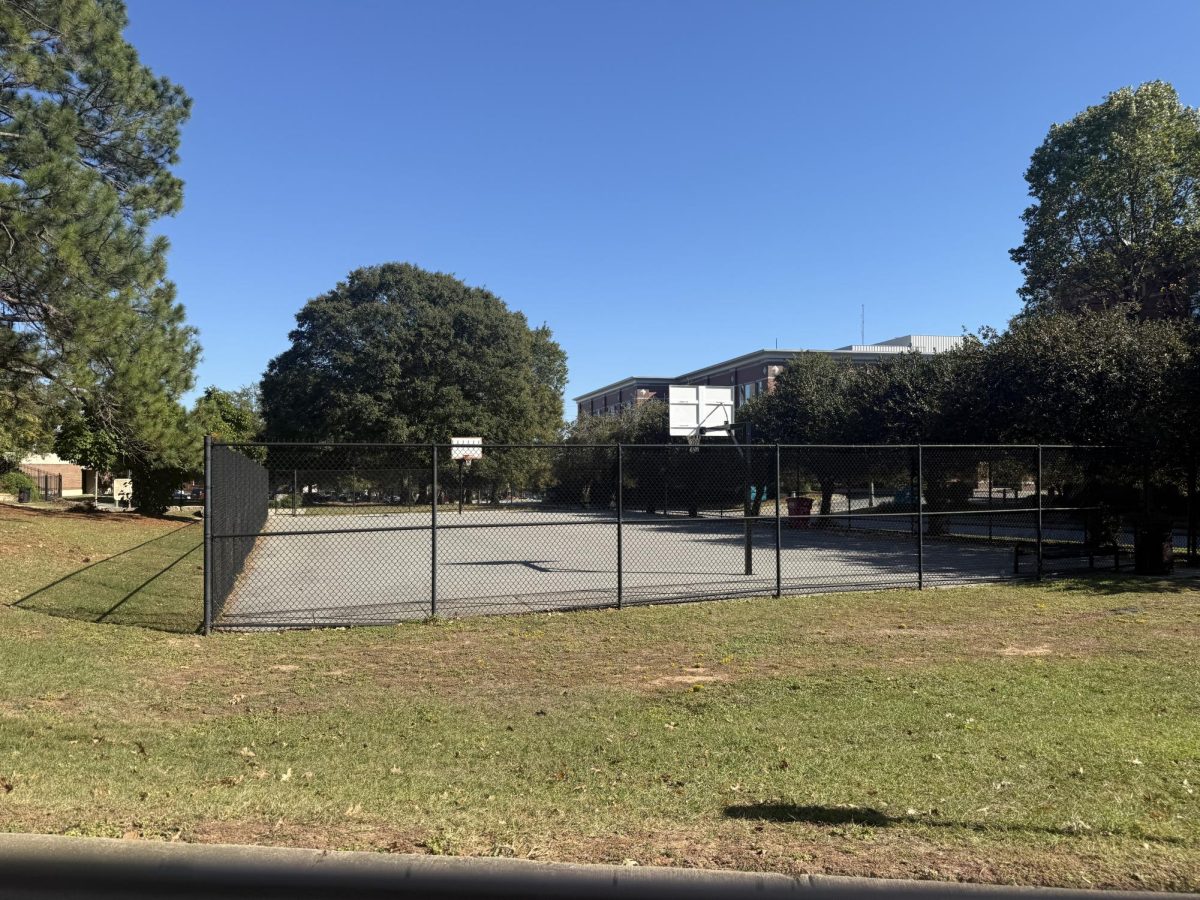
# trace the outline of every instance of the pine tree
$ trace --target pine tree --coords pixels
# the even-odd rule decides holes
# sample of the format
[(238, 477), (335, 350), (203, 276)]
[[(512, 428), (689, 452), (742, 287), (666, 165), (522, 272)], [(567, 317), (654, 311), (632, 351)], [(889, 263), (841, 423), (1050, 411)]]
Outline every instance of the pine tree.
[[(171, 172), (190, 101), (181, 88), (150, 72), (121, 34), (128, 20), (121, 0), (26, 0), (0, 3), (0, 410), (24, 408), (32, 400), (59, 405), (66, 415), (78, 415), (115, 435), (130, 462), (149, 467), (182, 465), (194, 451), (179, 398), (191, 385), (198, 347), (165, 273), (166, 240), (149, 234), (152, 222), (181, 208), (182, 184)], [(13, 450), (46, 436), (39, 419), (27, 417), (0, 434)]]

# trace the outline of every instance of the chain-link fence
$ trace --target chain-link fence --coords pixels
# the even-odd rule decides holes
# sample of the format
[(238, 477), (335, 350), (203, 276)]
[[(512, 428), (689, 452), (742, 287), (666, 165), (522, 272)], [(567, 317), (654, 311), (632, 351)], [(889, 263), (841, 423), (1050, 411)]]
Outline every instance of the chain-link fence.
[(479, 461), (458, 460), (447, 445), (211, 444), (207, 451), (205, 628), (277, 628), (389, 623), (426, 617), (562, 610), (730, 597), (961, 584), (1126, 566), (1134, 535), (1115, 512), (1120, 500), (1100, 451), (1088, 448), (995, 446), (788, 446), (715, 443), (700, 445), (575, 445), (486, 446)]

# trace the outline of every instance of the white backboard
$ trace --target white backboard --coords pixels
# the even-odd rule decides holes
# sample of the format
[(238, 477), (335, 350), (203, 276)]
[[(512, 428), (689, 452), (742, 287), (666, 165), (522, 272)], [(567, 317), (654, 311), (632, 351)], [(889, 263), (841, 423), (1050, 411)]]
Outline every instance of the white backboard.
[[(697, 385), (669, 385), (669, 428), (671, 436), (687, 436), (695, 434), (700, 427), (713, 428), (734, 423), (733, 387), (724, 386)], [(728, 432), (716, 432), (720, 435)]]
[(483, 437), (473, 436), (475, 437), (451, 437), (451, 459), (469, 461), (482, 459), (483, 453)]

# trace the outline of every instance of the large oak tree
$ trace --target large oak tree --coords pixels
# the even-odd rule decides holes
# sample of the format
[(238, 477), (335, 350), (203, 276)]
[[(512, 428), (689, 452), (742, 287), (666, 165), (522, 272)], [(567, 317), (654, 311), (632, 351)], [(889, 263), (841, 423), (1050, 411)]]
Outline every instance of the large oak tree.
[(355, 270), (332, 290), (309, 301), (297, 315), (290, 348), (270, 362), (261, 387), (267, 439), (309, 441), (446, 442), (453, 435), (482, 436), (487, 443), (520, 443), (556, 440), (562, 423), (562, 396), (566, 379), (566, 357), (545, 326), (530, 329), (525, 317), (486, 289), (469, 286), (451, 275), (426, 271), (407, 263), (392, 263)]

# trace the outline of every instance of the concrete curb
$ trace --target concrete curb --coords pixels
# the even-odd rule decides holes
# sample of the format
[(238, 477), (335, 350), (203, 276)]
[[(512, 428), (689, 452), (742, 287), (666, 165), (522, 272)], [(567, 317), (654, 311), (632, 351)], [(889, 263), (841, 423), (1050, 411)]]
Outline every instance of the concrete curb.
[(1111, 897), (1127, 898), (1200, 897), (1196, 894), (1072, 890), (822, 876), (791, 877), (775, 874), (675, 868), (564, 864), (505, 859), (463, 858), (246, 846), (185, 844), (47, 835), (0, 834), (0, 899), (13, 900), (48, 897), (87, 898), (166, 896), (173, 898), (308, 898), (336, 896), (374, 897), (619, 898), (670, 898), (787, 897), (833, 898), (870, 897), (934, 898), (1084, 900)]

